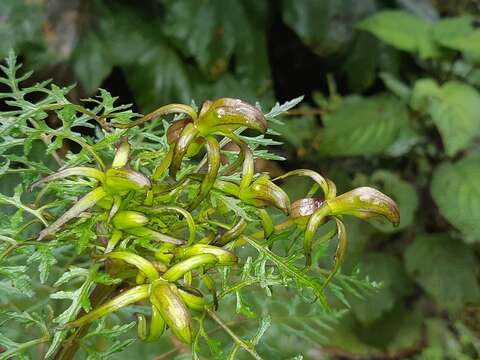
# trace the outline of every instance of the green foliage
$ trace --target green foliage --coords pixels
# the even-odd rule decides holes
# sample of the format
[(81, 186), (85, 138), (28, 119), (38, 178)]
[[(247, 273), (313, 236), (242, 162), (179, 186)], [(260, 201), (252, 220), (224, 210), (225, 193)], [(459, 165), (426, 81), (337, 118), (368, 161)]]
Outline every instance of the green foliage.
[(478, 225), (478, 221), (480, 214), (480, 190), (478, 185), (478, 181), (480, 173), (480, 156), (476, 155), (472, 155), (454, 163), (445, 163), (438, 166), (434, 172), (431, 187), (432, 196), (437, 204), (442, 215), (464, 235), (465, 241), (470, 242), (480, 241), (480, 233)]
[(474, 302), (478, 302), (480, 294), (480, 288), (475, 276), (477, 266), (473, 252), (465, 245), (445, 235), (418, 235), (414, 243), (407, 248), (405, 253), (407, 270), (410, 274), (414, 275), (419, 284), (424, 288), (426, 292), (437, 300), (439, 304), (452, 308), (460, 308), (464, 303)]
[(372, 33), (387, 43), (399, 49), (418, 54), (422, 59), (431, 58), (435, 58), (439, 56), (439, 50), (433, 40), (431, 28), (432, 24), (414, 15), (404, 11), (396, 10), (379, 12), (369, 17), (358, 24), (358, 28)]
[(417, 110), (422, 111), (430, 115), (433, 122), (440, 132), (445, 148), (446, 155), (453, 156), (460, 151), (469, 147), (475, 137), (479, 135), (480, 119), (477, 114), (477, 110), (480, 105), (480, 94), (475, 88), (467, 84), (456, 81), (451, 81), (447, 82), (440, 87), (433, 80), (427, 79), (421, 79), (415, 85), (412, 95), (412, 107)]
[[(301, 247), (298, 238), (313, 234), (322, 224), (305, 229), (291, 210), (289, 195), (265, 174), (254, 172), (254, 159), (280, 159), (261, 147), (281, 144), (265, 137), (269, 122), (302, 101), (301, 97), (281, 105), (277, 104), (265, 115), (257, 108), (238, 99), (224, 98), (204, 102), (200, 110), (181, 104), (166, 105), (139, 119), (128, 105), (116, 105), (116, 99), (103, 89), (97, 97), (75, 104), (67, 97), (73, 87), (63, 88), (44, 82), (29, 87), (26, 83), (32, 72), (22, 75), (14, 53), (10, 51), (0, 81), (10, 89), (0, 95), (7, 110), (0, 113), (6, 121), (1, 130), (5, 179), (12, 175), (18, 182), (11, 195), (0, 193), (0, 203), (5, 209), (1, 219), (5, 226), (1, 235), (0, 273), (4, 282), (17, 289), (25, 303), (7, 305), (8, 321), (15, 324), (0, 339), (1, 360), (14, 356), (28, 359), (37, 349), (45, 359), (72, 359), (78, 352), (89, 359), (107, 359), (123, 351), (136, 342), (132, 337), (132, 323), (123, 321), (129, 305), (136, 305), (138, 338), (148, 342), (157, 341), (168, 326), (172, 336), (184, 344), (195, 360), (208, 353), (219, 359), (234, 358), (243, 351), (256, 359), (263, 359), (256, 350), (273, 320), (265, 306), (260, 318), (246, 300), (252, 287), (260, 287), (272, 298), (276, 287), (290, 287), (290, 293), (302, 308), (307, 302), (317, 302), (312, 313), (330, 317), (338, 316), (340, 307), (332, 309), (330, 303), (334, 302), (349, 306), (346, 295), (363, 297), (377, 288), (377, 284), (360, 278), (358, 273), (339, 276), (330, 284), (343, 260), (347, 231), (341, 215), (345, 213), (359, 217), (366, 211), (369, 216), (382, 215), (385, 206), (394, 213), (387, 218), (394, 223), (398, 222), (398, 209), (392, 200), (375, 190), (363, 186), (361, 205), (342, 205), (340, 201), (352, 192), (337, 196), (334, 183), (314, 171), (300, 170), (324, 187), (329, 214), (337, 225), (339, 246), (333, 270), (300, 265), (310, 256), (311, 249)], [(223, 299), (235, 293), (237, 314), (260, 322), (254, 336), (237, 335), (216, 312)], [(39, 146), (57, 163), (40, 166), (30, 160), (34, 146)], [(207, 315), (232, 339), (225, 345), (209, 334)], [(222, 148), (229, 140), (239, 146), (238, 152), (229, 154), (230, 164), (221, 164)], [(38, 332), (21, 332), (18, 325), (27, 322), (37, 325), (43, 333), (30, 341)], [(59, 155), (67, 139), (81, 148), (76, 153), (69, 149), (64, 157)], [(283, 222), (275, 224), (265, 208), (281, 210)], [(29, 312), (37, 303), (46, 304), (48, 310), (41, 314)], [(193, 157), (200, 151), (199, 144), (206, 147), (204, 159), (199, 161)], [(257, 136), (240, 135), (246, 129), (263, 133)], [(277, 243), (294, 240), (285, 251)], [(89, 331), (90, 323), (100, 319), (95, 331)], [(112, 323), (107, 315), (114, 312), (120, 317)], [(39, 101), (29, 100), (31, 94), (43, 94)], [(250, 251), (242, 254), (238, 249), (247, 244)], [(49, 121), (54, 116), (59, 124), (51, 128)], [(317, 213), (315, 208), (310, 214), (301, 214), (304, 220)], [(170, 114), (177, 114), (170, 125), (166, 119)], [(18, 295), (10, 290), (6, 295), (10, 300)], [(199, 172), (206, 162), (208, 172)], [(161, 117), (161, 126), (153, 120)], [(324, 292), (329, 287), (328, 301)]]
[(324, 115), (325, 128), (320, 137), (320, 152), (327, 155), (342, 156), (383, 154), (387, 152), (400, 140), (405, 137), (405, 133), (411, 132), (407, 110), (403, 103), (391, 95), (378, 95), (371, 98), (363, 98), (355, 96), (346, 98), (339, 104), (337, 109), (331, 114)]
[[(221, 282), (219, 314), (247, 344), (265, 330), (255, 349), (269, 359), (352, 358), (479, 359), (478, 335), (478, 226), (480, 197), (478, 187), (480, 53), (477, 4), (473, 0), (445, 1), (364, 1), (340, 0), (274, 2), (197, 0), (129, 2), (86, 1), (0, 1), (0, 58), (13, 47), (28, 67), (37, 70), (33, 79), (14, 80), (27, 74), (7, 64), (7, 77), (0, 80), (0, 254), (0, 346), (10, 351), (0, 356), (27, 358), (31, 348), (48, 348), (59, 314), (70, 309), (70, 315), (89, 305), (85, 298), (77, 302), (70, 297), (85, 285), (89, 254), (98, 251), (96, 223), (102, 221), (95, 210), (69, 223), (52, 242), (36, 244), (35, 235), (77, 201), (95, 182), (82, 177), (50, 183), (40, 199), (33, 198), (27, 186), (58, 168), (92, 164), (99, 159), (109, 164), (125, 131), (104, 132), (82, 108), (107, 117), (107, 122), (127, 123), (137, 115), (169, 102), (195, 103), (225, 95), (263, 104), (265, 110), (275, 102), (274, 92), (285, 98), (306, 95), (302, 106), (284, 114), (302, 99), (275, 106), (268, 115), (269, 133), (287, 144), (279, 147), (266, 136), (239, 135), (253, 150), (256, 159), (289, 159), (275, 171), (307, 166), (328, 174), (341, 192), (352, 187), (373, 184), (400, 204), (401, 222), (397, 229), (374, 219), (367, 223), (345, 218), (350, 242), (342, 270), (325, 294), (336, 310), (349, 304), (349, 311), (327, 313), (323, 307), (304, 305), (314, 297), (308, 286), (321, 284), (334, 262), (335, 244), (315, 245), (312, 255), (315, 265), (307, 279), (302, 271), (300, 233), (289, 231), (273, 236), (274, 249), (245, 245), (241, 250), (243, 272), (225, 268), (214, 276)], [(166, 336), (152, 344), (132, 340), (136, 335), (131, 322), (135, 312), (151, 316), (145, 304), (123, 310), (98, 322), (81, 341), (82, 355), (98, 358), (193, 358), (183, 345), (173, 347)], [(164, 134), (168, 121), (145, 123), (143, 135), (128, 129), (133, 150), (131, 168), (149, 174), (149, 163), (158, 164), (170, 147)], [(194, 347), (198, 358), (251, 358), (211, 321), (195, 314), (194, 324), (200, 331)], [(260, 224), (253, 207), (223, 192), (212, 191), (208, 200), (224, 215), (224, 227), (236, 224), (241, 217), (247, 221), (251, 232)], [(312, 182), (290, 178), (281, 184), (294, 201), (309, 191)], [(116, 286), (121, 280), (101, 269), (91, 276), (94, 285)], [(79, 83), (75, 89), (33, 83), (54, 76), (55, 84)], [(153, 244), (139, 239), (121, 244), (149, 251)], [(168, 229), (177, 219), (171, 214), (157, 222), (157, 229)], [(196, 160), (185, 160), (180, 177), (194, 170)], [(230, 162), (236, 159), (236, 149), (222, 149), (222, 156)], [(113, 102), (117, 96), (135, 103), (133, 109)], [(77, 274), (63, 284), (52, 286), (64, 274)], [(99, 96), (80, 104), (78, 99), (92, 97), (104, 85), (111, 93), (101, 90)], [(270, 162), (256, 162), (257, 171), (263, 172)], [(239, 174), (222, 177), (225, 181), (239, 181)], [(197, 231), (209, 231), (214, 224), (202, 224)], [(56, 290), (65, 299), (48, 300)], [(176, 229), (186, 238), (187, 229)], [(282, 218), (274, 211), (272, 219)], [(305, 290), (296, 293), (297, 284)]]

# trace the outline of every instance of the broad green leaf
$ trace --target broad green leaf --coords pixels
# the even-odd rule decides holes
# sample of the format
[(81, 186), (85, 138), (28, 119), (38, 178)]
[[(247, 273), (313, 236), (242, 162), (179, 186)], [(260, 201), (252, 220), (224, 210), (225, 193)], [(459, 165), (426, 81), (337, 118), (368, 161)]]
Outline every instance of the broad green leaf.
[(118, 4), (109, 7), (99, 4), (97, 10), (101, 15), (100, 36), (108, 39), (107, 47), (109, 56), (114, 61), (113, 65), (121, 66), (127, 79), (129, 85), (138, 103), (143, 110), (153, 110), (159, 105), (171, 101), (188, 103), (192, 98), (190, 72), (195, 73), (194, 69), (188, 67), (174, 48), (168, 43), (160, 30), (163, 23), (157, 19), (148, 23), (143, 17), (142, 9), (138, 8), (133, 9), (124, 5)]
[(382, 287), (377, 291), (360, 299), (349, 295), (349, 300), (353, 311), (357, 319), (364, 324), (368, 324), (380, 318), (386, 312), (392, 309), (396, 301), (406, 294), (409, 290), (410, 283), (401, 263), (397, 258), (391, 255), (379, 253), (370, 253), (364, 257), (359, 264), (360, 274), (362, 278), (366, 276), (371, 280), (382, 283)]
[(409, 101), (411, 94), (411, 89), (405, 84), (397, 78), (392, 74), (388, 72), (383, 72), (379, 75), (382, 80), (387, 88), (394, 94), (404, 101)]
[(285, 1), (282, 14), (284, 20), (300, 37), (304, 43), (320, 56), (325, 57), (341, 53), (347, 50), (353, 36), (354, 31), (353, 27), (357, 21), (374, 12), (376, 7), (375, 2), (370, 0), (357, 1), (353, 0), (325, 0), (321, 1), (299, 0), (293, 1)]
[(361, 22), (356, 26), (360, 29), (370, 32), (382, 40), (398, 49), (418, 54), (422, 58), (436, 58), (440, 56), (441, 52), (433, 39), (432, 30), (432, 23), (417, 17), (408, 12), (400, 10), (389, 10), (378, 12)]
[(431, 193), (442, 215), (453, 225), (464, 234), (465, 241), (470, 242), (476, 242), (480, 241), (480, 228), (479, 224), (480, 214), (480, 155), (473, 155), (454, 163), (444, 163), (437, 167), (434, 172), (431, 187)]
[(7, 55), (9, 50), (13, 48), (18, 49), (22, 47), (28, 42), (37, 43), (41, 43), (41, 38), (42, 34), (41, 29), (43, 16), (42, 12), (44, 4), (40, 2), (35, 2), (11, 0), (2, 0), (0, 3), (0, 37), (3, 41), (0, 41), (0, 58), (2, 59)]
[(372, 97), (366, 98), (358, 96), (346, 97), (336, 111), (323, 117), (325, 128), (319, 139), (321, 153), (326, 155), (337, 156), (375, 155), (386, 153), (395, 142), (406, 134), (412, 133), (409, 123), (409, 114), (404, 104), (398, 99), (390, 95), (383, 94)]
[(411, 276), (415, 278), (425, 291), (437, 301), (440, 306), (453, 309), (458, 308), (469, 302), (477, 302), (480, 298), (480, 288), (476, 277), (477, 267), (475, 256), (472, 250), (460, 241), (443, 234), (426, 234), (422, 235), (418, 235), (416, 239), (407, 249), (405, 255), (405, 262), (407, 270)]
[(438, 43), (445, 47), (465, 53), (467, 55), (472, 55), (476, 57), (480, 57), (480, 31), (475, 29), (474, 23), (475, 19), (470, 16), (467, 15), (463, 16), (443, 19), (434, 25), (433, 30), (433, 36)]
[(431, 116), (434, 123), (438, 129), (441, 135), (447, 155), (452, 156), (465, 149), (471, 144), (475, 136), (480, 134), (480, 117), (478, 110), (480, 107), (480, 94), (475, 88), (465, 83), (456, 81), (450, 81), (439, 87), (432, 79), (423, 79), (416, 82), (413, 92), (411, 105), (414, 109), (426, 112)]
[(381, 47), (378, 39), (365, 32), (359, 32), (356, 37), (351, 50), (350, 50), (343, 66), (344, 71), (347, 76), (348, 83), (350, 91), (355, 92), (362, 92), (371, 86), (377, 78), (376, 70), (377, 66), (381, 59), (380, 53), (381, 51)]
[(85, 92), (89, 95), (95, 93), (103, 81), (109, 74), (112, 68), (113, 61), (110, 57), (108, 49), (104, 44), (109, 40), (102, 38), (102, 35), (95, 31), (90, 31), (81, 37), (72, 56), (73, 68), (75, 75), (79, 80)]

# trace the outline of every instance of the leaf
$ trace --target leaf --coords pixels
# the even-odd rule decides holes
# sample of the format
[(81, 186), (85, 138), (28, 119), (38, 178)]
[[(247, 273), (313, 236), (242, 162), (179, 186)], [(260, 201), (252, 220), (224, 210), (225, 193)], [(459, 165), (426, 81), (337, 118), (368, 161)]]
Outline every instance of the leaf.
[(405, 11), (399, 10), (389, 10), (378, 12), (366, 19), (360, 22), (357, 27), (362, 30), (369, 31), (383, 41), (401, 50), (418, 54), (423, 59), (440, 57), (441, 53), (432, 36), (432, 24)]
[(346, 50), (352, 39), (354, 30), (354, 24), (365, 16), (374, 12), (376, 7), (374, 1), (368, 0), (361, 1), (349, 0), (327, 0), (319, 1), (297, 0), (295, 1), (288, 1), (284, 3), (282, 14), (283, 20), (295, 31), (305, 44), (311, 48), (314, 52), (323, 57), (326, 57), (341, 53)]
[(362, 259), (358, 265), (360, 270), (360, 277), (366, 277), (367, 275), (370, 280), (382, 283), (382, 287), (376, 291), (362, 298), (354, 297), (350, 295), (348, 297), (353, 312), (358, 320), (364, 324), (369, 324), (377, 320), (386, 312), (392, 309), (397, 301), (409, 291), (409, 280), (404, 270), (401, 262), (395, 256), (379, 253), (369, 253)]
[[(99, 265), (93, 265), (89, 270), (75, 267), (71, 268), (69, 272), (63, 274), (59, 280), (53, 286), (59, 286), (77, 277), (84, 277), (85, 279), (82, 285), (77, 290), (69, 292), (61, 291), (50, 295), (51, 298), (58, 298), (63, 299), (67, 298), (72, 300), (70, 306), (62, 313), (54, 319), (55, 323), (62, 325), (74, 320), (81, 308), (89, 310), (90, 305), (88, 297), (91, 288), (94, 284), (93, 278), (99, 267)], [(49, 359), (53, 357), (60, 347), (67, 335), (68, 330), (58, 330), (54, 332), (52, 341), (45, 355), (45, 359)]]
[(39, 263), (38, 269), (40, 274), (40, 280), (43, 285), (47, 279), (49, 274), (53, 267), (57, 262), (57, 261), (50, 247), (51, 246), (37, 246), (35, 252), (28, 258), (27, 263), (30, 264), (38, 261)]
[(410, 275), (413, 276), (426, 292), (431, 296), (443, 307), (451, 309), (457, 309), (469, 302), (477, 302), (480, 298), (480, 290), (476, 275), (477, 265), (474, 253), (468, 246), (457, 240), (455, 240), (444, 234), (425, 234), (423, 235), (418, 235), (416, 239), (407, 249), (405, 253), (405, 262), (406, 268)]
[(296, 106), (303, 101), (304, 97), (303, 95), (298, 97), (291, 100), (287, 101), (282, 104), (281, 104), (277, 102), (267, 114), (265, 114), (265, 118), (270, 121), (279, 116), (280, 115), (284, 114)]
[(480, 241), (480, 229), (479, 225), (480, 213), (480, 188), (479, 184), (480, 174), (480, 155), (473, 155), (454, 163), (447, 162), (440, 165), (434, 170), (431, 186), (431, 193), (442, 215), (454, 226), (464, 234), (465, 241), (470, 242), (476, 242)]
[(32, 288), (31, 281), (30, 277), (26, 274), (27, 268), (26, 266), (2, 266), (0, 269), (0, 275), (7, 278), (11, 283), (13, 287), (19, 290), (22, 294), (24, 296), (30, 297), (34, 295)]
[(108, 48), (104, 45), (109, 39), (103, 39), (101, 34), (96, 31), (88, 31), (80, 39), (72, 55), (73, 68), (76, 78), (78, 78), (83, 88), (87, 94), (94, 94), (101, 85), (103, 81), (109, 74), (112, 69), (113, 62), (108, 52)]
[(343, 70), (347, 76), (349, 90), (355, 93), (357, 92), (361, 92), (369, 88), (377, 78), (376, 69), (381, 59), (381, 50), (379, 40), (372, 36), (372, 35), (365, 32), (358, 33), (343, 65)]
[(311, 140), (318, 128), (317, 120), (312, 116), (304, 116), (300, 117), (291, 117), (283, 119), (281, 124), (273, 121), (270, 127), (277, 131), (281, 135), (281, 139), (289, 143), (298, 149), (307, 144)]
[(43, 8), (44, 4), (11, 0), (0, 1), (0, 13), (2, 17), (0, 24), (0, 37), (2, 40), (0, 43), (0, 58), (4, 58), (11, 49), (17, 49), (26, 43), (41, 43), (42, 33), (41, 29), (43, 16)]
[(475, 28), (475, 20), (472, 16), (466, 15), (457, 17), (443, 19), (436, 23), (433, 28), (433, 34), (435, 41), (448, 48), (462, 52), (466, 55), (472, 55), (477, 58), (480, 57), (480, 31)]
[(443, 86), (439, 87), (433, 80), (427, 79), (423, 79), (416, 82), (413, 92), (411, 104), (413, 108), (425, 111), (431, 116), (434, 123), (440, 132), (445, 149), (446, 155), (452, 156), (465, 149), (471, 144), (475, 136), (480, 134), (480, 116), (478, 116), (478, 109), (480, 106), (480, 95), (475, 88), (463, 82), (453, 81), (446, 82)]
[(366, 98), (356, 96), (350, 96), (344, 99), (336, 111), (323, 117), (325, 128), (319, 137), (320, 147), (319, 152), (325, 155), (338, 156), (377, 155), (386, 153), (399, 137), (412, 133), (409, 123), (409, 115), (406, 107), (401, 101), (390, 95), (383, 94), (372, 97)]
[[(190, 73), (195, 73), (194, 69), (185, 65), (177, 51), (171, 47), (160, 30), (163, 24), (160, 20), (145, 21), (141, 9), (129, 7), (119, 4), (108, 6), (99, 3), (98, 10), (101, 14), (101, 36), (108, 39), (108, 47), (110, 56), (114, 61), (113, 65), (121, 66), (124, 70), (129, 85), (140, 107), (144, 110), (153, 110), (159, 102), (164, 103), (171, 101), (188, 103), (192, 99)], [(128, 50), (124, 47), (128, 43)]]

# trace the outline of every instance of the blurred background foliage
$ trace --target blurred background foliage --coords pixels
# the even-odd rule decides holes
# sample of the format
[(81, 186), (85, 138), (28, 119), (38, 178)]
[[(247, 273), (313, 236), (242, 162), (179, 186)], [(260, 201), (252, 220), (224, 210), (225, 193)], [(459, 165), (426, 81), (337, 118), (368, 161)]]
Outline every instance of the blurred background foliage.
[[(279, 173), (291, 168), (310, 167), (333, 179), (344, 190), (371, 183), (394, 198), (401, 207), (402, 223), (395, 230), (380, 223), (366, 224), (350, 220), (350, 245), (344, 273), (357, 272), (383, 284), (382, 289), (364, 299), (350, 298), (351, 309), (337, 322), (307, 306), (285, 299), (272, 303), (253, 296), (247, 301), (258, 309), (269, 305), (274, 315), (259, 351), (269, 359), (288, 358), (302, 352), (305, 359), (478, 359), (480, 355), (480, 291), (478, 275), (480, 231), (480, 3), (475, 0), (270, 0), (150, 0), (146, 1), (106, 0), (0, 0), (0, 56), (4, 58), (10, 48), (15, 49), (28, 69), (35, 69), (35, 80), (51, 78), (60, 85), (78, 83), (71, 95), (77, 100), (94, 95), (101, 86), (143, 114), (169, 102), (201, 102), (205, 99), (227, 96), (260, 103), (266, 109), (274, 103), (305, 95), (305, 101), (284, 119), (284, 125), (276, 127), (286, 145), (275, 150), (288, 159), (281, 163), (258, 162), (257, 167)], [(135, 343), (117, 358), (173, 359), (188, 358), (179, 344), (146, 345)], [(288, 184), (292, 193), (303, 191), (308, 185), (297, 180)], [(329, 255), (318, 261), (331, 261)]]

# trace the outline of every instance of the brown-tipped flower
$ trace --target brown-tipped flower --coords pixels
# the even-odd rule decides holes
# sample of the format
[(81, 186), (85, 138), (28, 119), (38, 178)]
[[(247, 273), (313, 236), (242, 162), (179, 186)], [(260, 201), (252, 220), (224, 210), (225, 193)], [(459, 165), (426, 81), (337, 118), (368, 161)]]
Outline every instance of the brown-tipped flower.
[(352, 215), (362, 219), (366, 219), (378, 216), (383, 216), (390, 221), (393, 225), (397, 226), (400, 221), (400, 215), (398, 206), (391, 198), (379, 191), (370, 187), (359, 187), (338, 196), (333, 199), (327, 200), (331, 215)]
[(288, 214), (290, 210), (290, 201), (288, 196), (285, 191), (271, 181), (268, 176), (264, 175), (255, 180), (249, 187), (240, 191), (240, 199), (246, 203), (256, 206), (272, 205)]
[(105, 174), (101, 171), (97, 169), (88, 167), (73, 167), (61, 170), (53, 174), (43, 178), (37, 181), (31, 185), (30, 190), (32, 190), (36, 187), (45, 183), (65, 178), (71, 176), (83, 176), (95, 179), (103, 183), (105, 179)]
[(167, 140), (170, 145), (176, 143), (178, 140), (183, 130), (186, 125), (193, 122), (193, 120), (191, 119), (182, 119), (180, 120), (175, 121), (168, 127), (167, 134)]
[(106, 171), (106, 180), (105, 182), (107, 190), (113, 193), (128, 191), (145, 191), (151, 188), (151, 183), (149, 179), (144, 175), (136, 171), (129, 169), (123, 169), (125, 168), (117, 169), (112, 168)]
[(99, 200), (108, 195), (102, 187), (98, 187), (90, 192), (81, 199), (53, 223), (46, 228), (41, 231), (37, 240), (41, 240), (49, 236), (54, 233), (70, 220), (78, 216), (86, 210), (87, 210), (94, 206)]
[(323, 198), (302, 198), (292, 203), (291, 208), (291, 212), (290, 214), (293, 219), (300, 219), (311, 216), (323, 203)]
[(201, 115), (197, 120), (197, 126), (203, 135), (217, 131), (233, 131), (240, 127), (245, 127), (259, 131), (263, 133), (267, 130), (267, 122), (262, 112), (255, 107), (239, 99), (229, 98), (220, 98), (205, 106), (205, 111), (202, 107)]
[(181, 341), (188, 344), (192, 342), (192, 334), (191, 315), (181, 297), (180, 293), (175, 285), (166, 283), (160, 283), (155, 285), (154, 285), (151, 298), (150, 299), (152, 303), (158, 310), (169, 327), (175, 336)]

